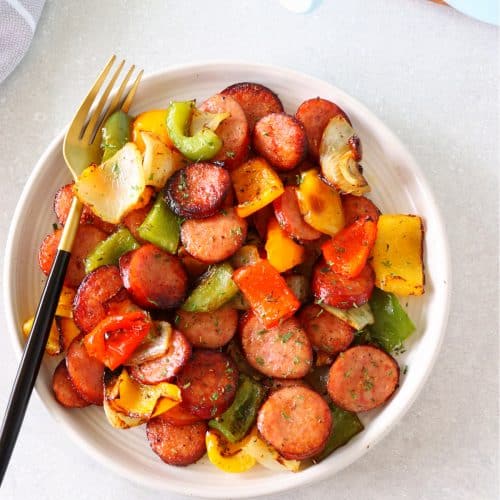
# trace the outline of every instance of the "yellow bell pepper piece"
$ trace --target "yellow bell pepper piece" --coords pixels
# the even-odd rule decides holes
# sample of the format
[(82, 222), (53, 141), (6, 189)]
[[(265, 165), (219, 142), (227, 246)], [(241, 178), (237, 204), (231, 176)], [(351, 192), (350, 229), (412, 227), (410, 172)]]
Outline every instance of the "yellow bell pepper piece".
[[(60, 334), (56, 324), (55, 319), (52, 324), (47, 342), (45, 349), (46, 353), (53, 356), (61, 353)], [(34, 316), (25, 322), (22, 327), (23, 333), (26, 338), (29, 336), (33, 324)]]
[[(181, 396), (180, 389), (173, 384), (165, 383), (161, 383), (154, 385), (149, 385), (141, 384), (133, 380), (128, 374), (127, 370), (123, 369), (118, 380), (118, 395), (113, 400), (112, 406), (117, 410), (122, 412), (132, 417), (148, 418), (157, 411), (157, 405), (160, 398), (166, 398), (177, 403), (181, 401)], [(169, 409), (168, 405), (162, 402), (163, 411)]]
[(155, 417), (167, 411), (176, 406), (180, 403), (180, 401), (174, 400), (167, 397), (160, 397), (158, 400), (153, 412), (151, 416), (151, 418)]
[(246, 453), (250, 455), (261, 465), (266, 468), (277, 471), (283, 471), (287, 470), (293, 472), (299, 471), (301, 462), (297, 460), (288, 460), (283, 457), (272, 447), (261, 438), (255, 426), (246, 439), (243, 449)]
[(424, 292), (423, 237), (424, 232), (422, 219), (414, 215), (384, 215), (380, 216), (377, 225), (377, 236), (372, 253), (372, 265), (375, 272), (375, 283), (378, 288), (401, 296), (416, 295), (422, 295)]
[(62, 349), (67, 350), (73, 339), (77, 337), (80, 333), (79, 329), (72, 318), (62, 317), (57, 317), (56, 322), (59, 329), (61, 341)]
[(173, 144), (167, 132), (166, 123), (167, 109), (162, 109), (158, 110), (152, 110), (144, 112), (137, 116), (133, 123), (132, 130), (132, 139), (142, 153), (145, 149), (145, 144), (140, 132), (148, 132), (154, 135), (162, 142), (169, 147), (173, 147)]
[(305, 251), (304, 247), (293, 241), (283, 229), (279, 225), (276, 219), (272, 217), (269, 222), (267, 232), (267, 238), (265, 246), (267, 254), (267, 259), (276, 270), (281, 273), (290, 269), (304, 261), (305, 257)]
[(257, 157), (249, 160), (231, 172), (231, 176), (237, 199), (239, 203), (236, 208), (236, 213), (241, 217), (247, 217), (269, 204), (281, 195), (284, 191), (283, 183), (276, 172), (272, 168), (263, 158)]
[(245, 438), (239, 443), (234, 444), (229, 448), (223, 444), (223, 438), (214, 431), (210, 430), (206, 434), (206, 440), (207, 454), (210, 462), (225, 472), (232, 473), (241, 473), (250, 469), (255, 465), (256, 461), (253, 457), (245, 452), (242, 444), (247, 441)]
[(61, 292), (58, 304), (55, 315), (60, 317), (69, 318), (73, 318), (72, 307), (73, 302), (75, 295), (75, 291), (71, 288), (64, 286)]
[(306, 222), (319, 231), (332, 236), (336, 235), (345, 225), (340, 195), (335, 189), (329, 186), (321, 180), (318, 170), (312, 169), (302, 173), (300, 184), (297, 190), (297, 195), (300, 210)]

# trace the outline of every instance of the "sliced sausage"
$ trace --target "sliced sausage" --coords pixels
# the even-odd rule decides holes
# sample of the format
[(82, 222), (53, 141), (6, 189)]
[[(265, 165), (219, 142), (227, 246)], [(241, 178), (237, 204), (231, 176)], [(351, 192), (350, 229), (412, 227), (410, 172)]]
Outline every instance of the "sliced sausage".
[(207, 271), (209, 264), (200, 261), (191, 256), (182, 245), (178, 250), (177, 254), (186, 270), (188, 275), (191, 280), (194, 280), (199, 277)]
[(147, 424), (146, 432), (149, 443), (153, 451), (166, 463), (170, 465), (181, 466), (189, 465), (199, 460), (206, 453), (205, 435), (207, 428), (207, 424), (202, 421), (190, 424), (180, 426), (176, 426), (169, 423), (163, 414), (150, 420)]
[(102, 320), (107, 316), (106, 302), (116, 296), (122, 290), (123, 285), (119, 270), (116, 266), (109, 265), (100, 267), (87, 275), (78, 288), (73, 304), (73, 317), (78, 328), (84, 332), (89, 332)]
[(138, 233), (138, 228), (141, 226), (152, 207), (152, 204), (149, 204), (144, 207), (134, 210), (128, 213), (123, 219), (123, 223), (131, 233), (136, 240), (142, 241)]
[(176, 320), (176, 325), (178, 329), (184, 333), (187, 338), (195, 347), (216, 349), (223, 346), (229, 342), (236, 332), (238, 321), (238, 312), (229, 305), (226, 305), (212, 312), (197, 312), (199, 313), (178, 310)]
[(295, 118), (284, 113), (273, 113), (262, 118), (256, 123), (253, 135), (253, 145), (256, 151), (269, 161), (274, 168), (281, 170), (290, 170), (296, 167), (305, 157), (307, 150), (307, 137), (302, 123)]
[(223, 204), (231, 186), (231, 180), (227, 170), (212, 163), (193, 163), (177, 171), (168, 181), (165, 192), (165, 198), (173, 212), (181, 217), (192, 218), (204, 218), (216, 214)]
[(280, 113), (284, 111), (283, 106), (278, 96), (268, 88), (258, 83), (244, 82), (231, 85), (221, 92), (222, 95), (228, 95), (235, 99), (240, 105), (245, 113), (250, 131), (254, 129), (255, 123), (263, 117), (272, 113)]
[(374, 272), (368, 263), (356, 278), (348, 278), (334, 272), (324, 261), (320, 261), (314, 268), (312, 280), (312, 290), (315, 298), (322, 301), (331, 306), (343, 309), (348, 309), (354, 306), (359, 306), (365, 303), (370, 299), (374, 285)]
[(61, 236), (62, 230), (57, 228), (55, 231), (47, 235), (43, 240), (40, 246), (38, 256), (39, 267), (45, 275), (48, 275), (55, 257)]
[(177, 378), (177, 385), (181, 388), (182, 404), (189, 412), (198, 417), (204, 419), (213, 418), (223, 413), (230, 405), (234, 398), (238, 382), (238, 371), (232, 359), (223, 353), (207, 350), (199, 350), (194, 352), (192, 358), (181, 371)]
[(293, 387), (298, 386), (305, 387), (309, 387), (306, 382), (302, 379), (286, 379), (268, 378), (263, 381), (263, 385), (268, 389), (270, 393), (277, 391), (285, 387)]
[[(106, 239), (107, 235), (105, 232), (92, 225), (81, 225), (77, 232), (64, 282), (69, 287), (76, 288), (84, 278), (85, 274), (85, 259), (90, 252), (94, 249), (97, 244)], [(39, 251), (39, 265), (44, 274), (48, 275), (57, 252), (57, 248), (62, 234), (62, 230), (58, 229), (44, 238)]]
[(171, 424), (175, 426), (181, 426), (201, 421), (199, 420), (201, 419), (194, 415), (189, 412), (180, 404), (175, 406), (166, 412), (162, 414), (164, 420)]
[(303, 460), (311, 457), (322, 451), (330, 434), (332, 426), (332, 417), (328, 405), (320, 395), (311, 389), (300, 386), (286, 387), (273, 393), (263, 405), (259, 411), (257, 421), (257, 427), (263, 438), (281, 454), (285, 459)]
[(349, 194), (341, 195), (342, 204), (346, 226), (350, 225), (359, 218), (369, 217), (375, 222), (377, 222), (381, 212), (371, 200), (363, 196), (357, 196)]
[(162, 382), (169, 382), (174, 378), (191, 357), (192, 349), (190, 344), (182, 333), (174, 329), (170, 346), (166, 353), (162, 356), (153, 360), (129, 367), (129, 372), (132, 377), (140, 383), (153, 385)]
[(349, 349), (337, 357), (330, 369), (327, 390), (334, 403), (347, 410), (355, 412), (368, 411), (381, 405), (389, 399), (399, 385), (399, 367), (396, 361), (389, 355), (376, 347), (365, 345), (361, 345)]
[(342, 109), (332, 102), (318, 97), (307, 100), (302, 103), (297, 110), (295, 116), (304, 126), (307, 136), (309, 151), (310, 155), (316, 160), (319, 155), (319, 148), (323, 133), (328, 123), (331, 119), (339, 114), (343, 115), (350, 124), (349, 119)]
[(302, 378), (310, 370), (313, 358), (311, 345), (297, 318), (293, 317), (270, 329), (265, 328), (253, 312), (248, 312), (243, 316), (240, 327), (241, 341), (243, 350), (250, 365), (262, 373), (272, 378), (293, 379)]
[(227, 112), (231, 115), (223, 121), (218, 127), (215, 132), (222, 139), (223, 143), (222, 148), (212, 160), (221, 163), (230, 170), (243, 162), (246, 158), (248, 154), (250, 139), (249, 129), (246, 117), (243, 110), (236, 100), (227, 95), (216, 94), (207, 100), (200, 106), (200, 110), (212, 113), (222, 113)]
[(228, 209), (221, 213), (205, 219), (193, 219), (185, 221), (181, 227), (181, 240), (187, 252), (194, 257), (199, 260), (206, 263), (216, 263), (225, 260), (235, 253), (243, 244), (246, 238), (247, 232), (247, 222), (242, 218), (237, 215), (233, 209)]
[(107, 316), (122, 315), (141, 310), (141, 308), (134, 303), (130, 298), (130, 297), (124, 288), (113, 297), (104, 304), (104, 308)]
[(305, 222), (300, 211), (295, 186), (287, 186), (283, 194), (273, 202), (274, 212), (281, 228), (293, 237), (303, 241), (308, 241), (320, 238), (322, 234)]
[[(65, 224), (71, 207), (73, 195), (73, 189), (74, 181), (61, 187), (56, 193), (54, 200), (54, 210), (58, 221), (63, 227)], [(91, 224), (108, 233), (112, 233), (116, 229), (115, 225), (104, 221), (94, 214), (88, 206), (84, 205), (82, 211), (80, 220), (80, 224)]]
[(305, 330), (313, 346), (318, 350), (330, 354), (335, 354), (347, 349), (354, 339), (354, 329), (344, 321), (329, 313), (318, 305), (312, 304), (304, 308), (301, 312), (300, 319)]
[(73, 385), (66, 366), (65, 360), (62, 360), (57, 367), (53, 374), (52, 385), (53, 390), (56, 400), (63, 406), (70, 408), (80, 408), (88, 406), (90, 403), (82, 398), (77, 392)]
[(267, 229), (269, 221), (273, 214), (273, 210), (271, 204), (265, 206), (253, 214), (252, 214), (251, 218), (252, 222), (260, 237), (264, 241), (267, 237)]
[(72, 383), (78, 394), (84, 399), (90, 403), (101, 405), (103, 404), (104, 390), (103, 380), (104, 372), (104, 364), (95, 358), (89, 355), (83, 343), (83, 335), (74, 339), (68, 350), (66, 358), (66, 366)]
[(145, 308), (158, 309), (165, 309), (178, 306), (184, 299), (187, 291), (188, 279), (186, 272), (178, 257), (172, 255), (151, 244), (147, 244), (122, 256), (119, 262), (120, 270), (124, 285), (136, 303)]

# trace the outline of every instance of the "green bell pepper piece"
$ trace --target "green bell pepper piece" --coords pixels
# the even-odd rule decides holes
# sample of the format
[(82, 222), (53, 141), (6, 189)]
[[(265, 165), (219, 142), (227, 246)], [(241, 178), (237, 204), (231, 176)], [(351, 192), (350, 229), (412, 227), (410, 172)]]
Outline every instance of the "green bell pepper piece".
[(191, 312), (210, 312), (220, 308), (224, 304), (233, 298), (238, 292), (238, 288), (232, 279), (233, 269), (228, 262), (211, 266), (202, 277), (200, 283), (193, 291), (183, 304), (181, 309)]
[(344, 445), (353, 437), (364, 429), (363, 424), (355, 413), (349, 412), (342, 409), (332, 403), (329, 404), (333, 422), (332, 430), (323, 451), (312, 459), (314, 463), (316, 463), (324, 459), (332, 453), (336, 449)]
[(127, 228), (121, 228), (104, 240), (97, 244), (93, 251), (85, 258), (85, 272), (89, 273), (99, 267), (110, 264), (117, 265), (121, 255), (135, 249), (139, 248), (139, 244), (135, 239)]
[(180, 235), (180, 226), (178, 218), (175, 215), (168, 207), (166, 203), (161, 196), (158, 196), (152, 208), (141, 225), (137, 230), (140, 238), (151, 243), (172, 254), (176, 253), (178, 247)]
[(103, 162), (109, 159), (129, 141), (131, 136), (130, 131), (130, 126), (133, 119), (128, 114), (121, 110), (119, 110), (109, 116), (104, 125), (102, 131), (101, 147), (103, 150)]
[(392, 352), (401, 348), (404, 340), (408, 338), (415, 330), (415, 326), (403, 308), (394, 294), (385, 292), (375, 287), (369, 303), (376, 321), (369, 328), (371, 338), (388, 352)]
[(188, 159), (194, 161), (202, 161), (211, 159), (218, 153), (222, 146), (222, 140), (210, 129), (205, 127), (192, 136), (188, 136), (188, 130), (193, 109), (195, 105), (195, 101), (185, 101), (183, 102), (172, 102), (167, 110), (166, 125), (169, 136), (177, 149)]
[(307, 383), (317, 392), (324, 397), (329, 398), (327, 389), (327, 385), (329, 374), (330, 366), (319, 366), (310, 371), (304, 378)]
[(259, 408), (265, 397), (266, 393), (265, 389), (259, 384), (244, 374), (240, 374), (239, 386), (232, 404), (223, 414), (208, 422), (208, 426), (217, 430), (227, 438), (230, 442), (234, 443), (242, 439), (247, 433), (255, 421)]

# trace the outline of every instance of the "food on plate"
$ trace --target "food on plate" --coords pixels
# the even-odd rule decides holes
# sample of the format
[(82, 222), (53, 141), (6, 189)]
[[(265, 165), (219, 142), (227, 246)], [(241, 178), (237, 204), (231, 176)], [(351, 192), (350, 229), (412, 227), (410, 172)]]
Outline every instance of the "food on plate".
[(257, 153), (258, 153), (269, 161), (274, 168), (285, 171), (294, 169), (304, 158), (307, 151), (307, 137), (302, 123), (292, 116), (282, 113), (272, 113), (261, 118), (255, 125), (253, 133), (253, 145)]
[[(365, 194), (371, 189), (359, 163), (362, 157), (361, 140), (346, 113), (337, 104), (321, 97), (310, 98), (294, 109), (285, 109), (276, 93), (259, 83), (242, 82), (229, 86), (197, 106), (196, 100), (170, 102), (160, 109), (145, 110), (135, 118), (121, 111), (110, 116), (104, 126), (101, 165), (89, 165), (75, 182), (62, 186), (55, 195), (54, 208), (57, 223), (64, 226), (74, 195), (84, 204), (75, 244), (46, 349), (47, 355), (62, 355), (51, 381), (55, 399), (68, 410), (102, 404), (104, 416), (113, 428), (124, 429), (145, 425), (150, 448), (168, 465), (187, 466), (206, 456), (211, 464), (227, 473), (242, 473), (256, 466), (293, 473), (324, 459), (363, 430), (362, 414), (386, 403), (397, 389), (401, 375), (397, 357), (416, 328), (397, 297), (424, 293), (423, 222), (417, 215), (383, 214)], [(62, 231), (57, 227), (42, 241), (38, 255), (41, 272), (49, 274)], [(26, 336), (30, 333), (32, 318), (22, 325)]]

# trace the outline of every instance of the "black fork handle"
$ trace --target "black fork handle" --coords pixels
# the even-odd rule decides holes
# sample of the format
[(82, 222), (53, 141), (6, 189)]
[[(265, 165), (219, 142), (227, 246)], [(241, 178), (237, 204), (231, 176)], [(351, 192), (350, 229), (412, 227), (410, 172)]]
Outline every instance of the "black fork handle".
[(1, 485), (13, 451), (40, 367), (56, 310), (65, 275), (71, 255), (68, 251), (59, 249), (54, 260), (49, 276), (46, 283), (35, 315), (33, 324), (16, 376), (14, 384), (7, 407), (0, 434), (0, 487)]

